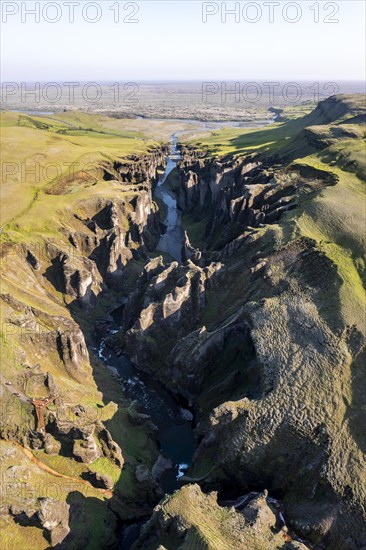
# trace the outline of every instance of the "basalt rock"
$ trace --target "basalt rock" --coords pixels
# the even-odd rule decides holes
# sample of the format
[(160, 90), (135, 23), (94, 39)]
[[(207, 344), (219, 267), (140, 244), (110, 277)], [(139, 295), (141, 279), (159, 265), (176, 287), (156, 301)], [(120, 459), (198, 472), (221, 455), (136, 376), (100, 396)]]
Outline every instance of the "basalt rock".
[(94, 262), (84, 257), (78, 257), (60, 251), (51, 260), (51, 266), (47, 268), (44, 274), (60, 293), (61, 292), (70, 298), (77, 300), (80, 305), (86, 307), (91, 306), (95, 303), (95, 299), (101, 290), (101, 278)]
[(69, 521), (69, 512), (70, 506), (65, 502), (61, 502), (51, 498), (42, 498), (35, 502), (23, 503), (19, 505), (10, 506), (9, 512), (17, 521), (29, 526), (33, 526), (43, 529), (51, 547), (55, 547), (61, 543), (67, 536), (70, 532)]
[(42, 528), (48, 532), (51, 546), (54, 547), (62, 542), (70, 532), (69, 523), (69, 512), (70, 506), (65, 502), (60, 502), (50, 498), (46, 498), (40, 500), (39, 509), (37, 515)]
[(155, 463), (152, 469), (151, 473), (154, 480), (159, 480), (164, 472), (173, 468), (173, 462), (169, 459), (160, 454), (159, 454), (158, 458)]
[(205, 291), (208, 287), (214, 274), (221, 269), (221, 264), (212, 264), (202, 269), (190, 261), (184, 266), (179, 266), (175, 261), (165, 269), (159, 264), (160, 273), (148, 279), (148, 284), (145, 283), (147, 274), (145, 270), (139, 285), (139, 290), (133, 295), (131, 305), (127, 304), (126, 309), (129, 313), (128, 324), (133, 326), (125, 333), (126, 348), (131, 358), (141, 369), (154, 370), (167, 358), (169, 348), (172, 348), (178, 336), (187, 333), (198, 323), (205, 304)]
[(266, 496), (260, 495), (249, 502), (242, 510), (238, 511), (233, 508), (223, 508), (217, 504), (217, 493), (203, 494), (198, 485), (188, 485), (163, 500), (154, 510), (152, 517), (143, 528), (139, 538), (132, 548), (146, 550), (162, 546), (168, 548), (184, 549), (189, 544), (195, 547), (202, 546), (209, 548), (231, 548), (239, 550), (245, 550), (257, 548), (263, 550), (286, 550), (292, 548), (305, 550), (309, 547), (302, 543), (291, 539), (286, 528), (277, 528), (278, 519), (276, 510), (271, 508), (267, 501)]
[(41, 268), (41, 264), (33, 253), (29, 250), (28, 249), (26, 258), (29, 264), (31, 265), (34, 270), (38, 270)]
[(184, 233), (182, 252), (181, 251), (183, 264), (190, 260), (195, 264), (202, 267), (203, 262), (202, 261), (202, 253), (200, 250), (193, 247), (190, 242), (186, 230)]
[(177, 199), (180, 209), (191, 214), (193, 218), (199, 220), (202, 216), (202, 208), (209, 209), (209, 214), (204, 234), (206, 249), (223, 250), (223, 258), (233, 255), (234, 247), (241, 247), (243, 235), (249, 234), (254, 230), (269, 224), (278, 223), (286, 212), (295, 208), (299, 197), (306, 193), (319, 189), (319, 185), (333, 185), (337, 177), (312, 167), (298, 166), (292, 169), (271, 168), (269, 159), (259, 159), (253, 160), (253, 156), (235, 158), (225, 162), (209, 158), (197, 161), (189, 155), (179, 164), (180, 180), (180, 187), (177, 192)]
[(49, 433), (45, 435), (44, 449), (46, 454), (53, 455), (58, 455), (61, 449), (61, 444)]
[(108, 203), (100, 210), (103, 203), (98, 207), (98, 211), (92, 220), (96, 225), (93, 230), (97, 231), (98, 237), (97, 245), (90, 254), (90, 258), (95, 262), (105, 282), (114, 288), (118, 288), (122, 282), (126, 264), (133, 258), (145, 257), (148, 250), (152, 249), (157, 243), (160, 233), (159, 219), (154, 212), (150, 189), (146, 187), (133, 197), (128, 204), (124, 202), (116, 203)]
[(112, 478), (108, 475), (90, 471), (84, 476), (94, 487), (103, 489), (112, 490), (114, 486), (114, 482)]
[[(152, 188), (157, 179), (157, 167), (164, 164), (162, 151), (156, 151), (142, 160), (140, 156), (119, 162), (103, 161), (105, 181), (114, 179), (111, 185), (93, 181), (94, 189), (74, 194), (85, 197), (81, 200), (73, 196), (52, 216), (52, 232), (37, 232), (34, 244), (28, 235), (24, 245), (6, 244), (2, 249), (2, 271), (6, 279), (0, 299), (6, 338), (6, 362), (0, 390), (4, 401), (0, 430), (4, 439), (49, 455), (62, 455), (64, 461), (91, 464), (100, 457), (105, 457), (122, 469), (125, 460), (121, 449), (103, 423), (95, 419), (102, 409), (99, 405), (113, 389), (114, 380), (102, 371), (98, 359), (89, 355), (96, 305), (103, 312), (105, 298), (107, 303), (114, 304), (112, 289), (122, 293), (130, 275), (128, 264), (134, 260), (145, 260), (158, 242), (161, 231), (157, 208), (152, 199)], [(58, 504), (48, 501), (39, 505), (33, 502), (26, 514), (14, 506), (14, 515), (22, 514), (21, 520), (45, 528), (48, 545), (59, 545), (65, 539), (69, 529), (63, 519), (65, 510), (58, 509)], [(132, 492), (120, 506), (119, 513), (133, 517), (136, 504), (145, 509), (156, 503), (160, 495), (154, 480), (149, 484), (141, 483), (137, 496)], [(84, 484), (76, 489), (72, 505), (81, 522), (81, 527), (72, 525), (71, 545), (88, 544), (88, 534), (82, 539), (78, 536), (85, 518), (86, 534), (90, 524), (87, 489), (96, 492)], [(57, 394), (58, 398), (44, 408), (45, 433), (37, 433), (37, 419), (31, 397), (51, 398)], [(140, 418), (138, 432), (152, 438), (151, 449), (155, 446), (156, 429), (149, 420)], [(106, 503), (97, 505), (114, 530), (114, 519)], [(92, 483), (112, 490), (111, 479), (96, 476)], [(96, 331), (100, 335), (111, 322), (105, 318)], [(136, 465), (136, 458), (132, 449), (128, 463)], [(129, 403), (124, 393), (120, 395), (125, 407)], [(103, 394), (98, 388), (102, 372)], [(64, 190), (60, 184), (56, 190), (60, 195)], [(129, 414), (122, 420), (129, 426)], [(66, 499), (69, 491), (66, 487), (62, 494)], [(112, 407), (106, 414), (112, 416), (115, 412)], [(39, 477), (51, 475), (40, 471)], [(30, 490), (43, 494), (37, 487)], [(140, 484), (131, 479), (134, 488)], [(79, 187), (84, 190), (84, 180)], [(28, 366), (38, 364), (37, 369)]]
[(118, 163), (114, 163), (114, 172), (119, 180), (123, 183), (142, 183), (147, 182), (151, 184), (155, 183), (157, 179), (157, 169), (165, 165), (165, 159), (164, 157), (165, 149), (153, 151), (150, 154), (144, 157), (135, 156), (131, 156), (124, 162)]
[(65, 366), (66, 371), (74, 378), (78, 380), (82, 378), (83, 365), (88, 364), (89, 360), (89, 356), (82, 331), (79, 328), (75, 323), (66, 322), (67, 328), (72, 329), (67, 332), (63, 331), (58, 331), (56, 339), (57, 347), (59, 354), (61, 360)]
[[(179, 341), (171, 351), (167, 361), (167, 371), (170, 387), (185, 397), (191, 404), (200, 396), (203, 402), (209, 398), (217, 402), (225, 396), (229, 399), (233, 395), (241, 388), (242, 396), (247, 395), (253, 397), (259, 396), (263, 391), (260, 371), (255, 355), (249, 327), (244, 320), (239, 318), (214, 331), (208, 331), (204, 326), (190, 333)], [(216, 382), (219, 373), (223, 373), (220, 384)], [(240, 358), (243, 364), (239, 363), (238, 358)]]
[[(352, 475), (353, 467), (349, 464), (349, 474), (343, 474), (342, 482), (337, 467), (342, 461), (342, 447), (334, 447), (335, 434), (332, 426), (342, 402), (341, 387), (334, 384), (334, 377), (341, 379), (347, 371), (350, 359), (350, 351), (345, 341), (339, 346), (338, 339), (321, 320), (314, 306), (297, 292), (296, 301), (291, 293), (283, 293), (281, 297), (268, 300), (262, 305), (248, 304), (242, 314), (251, 328), (250, 333), (261, 374), (261, 393), (257, 401), (247, 397), (218, 406), (210, 415), (210, 426), (195, 457), (197, 462), (214, 446), (216, 473), (210, 472), (206, 482), (208, 487), (220, 483), (234, 482), (243, 490), (256, 484), (270, 483), (271, 490), (283, 490), (289, 500), (295, 499), (299, 505), (289, 513), (291, 525), (304, 535), (334, 541), (344, 537), (346, 532), (358, 533), (357, 538), (349, 540), (349, 548), (357, 548), (356, 541), (365, 536), (361, 510), (354, 511), (351, 521), (348, 499), (353, 499), (357, 491)], [(307, 510), (307, 521), (303, 522), (304, 513), (300, 507)], [(352, 453), (360, 453), (355, 446)], [(308, 389), (319, 388), (314, 392)]]
[(114, 462), (118, 467), (122, 469), (124, 464), (124, 460), (121, 449), (117, 443), (113, 439), (110, 433), (100, 421), (96, 421), (96, 431), (99, 441), (101, 445), (103, 454), (108, 458)]
[[(346, 102), (328, 101), (308, 117), (317, 125), (299, 135), (275, 157), (266, 157), (264, 153), (225, 159), (197, 157), (188, 150), (179, 166), (180, 186), (177, 192), (179, 205), (193, 221), (202, 222), (201, 192), (208, 215), (204, 218), (206, 226), (201, 235), (203, 243), (202, 257), (204, 262), (216, 260), (226, 264), (212, 289), (213, 298), (204, 314), (205, 322), (180, 337), (170, 352), (163, 369), (167, 385), (194, 407), (198, 433), (203, 437), (186, 480), (198, 479), (205, 490), (227, 487), (243, 492), (259, 486), (283, 493), (290, 525), (302, 535), (328, 548), (357, 549), (366, 542), (363, 481), (365, 469), (361, 433), (363, 400), (356, 386), (364, 377), (360, 368), (365, 356), (364, 324), (358, 316), (355, 305), (344, 306), (346, 287), (342, 264), (328, 250), (345, 245), (335, 238), (339, 222), (326, 220), (336, 200), (331, 187), (338, 185), (339, 177), (334, 169), (327, 170), (299, 160), (289, 165), (306, 142), (306, 152), (322, 150), (341, 139), (354, 139), (359, 130), (345, 124), (322, 128), (319, 118), (345, 112)], [(316, 231), (308, 224), (311, 218), (315, 224), (334, 224), (333, 242), (316, 239)], [(363, 249), (356, 227), (344, 237), (357, 240), (357, 256)], [(363, 275), (354, 262), (355, 273)], [(342, 209), (338, 206), (338, 216), (343, 217)], [(303, 217), (297, 218), (297, 208)], [(347, 170), (356, 171), (347, 164)]]
[(101, 456), (101, 451), (97, 444), (97, 443), (92, 435), (85, 440), (75, 440), (73, 447), (73, 456), (78, 460), (82, 462), (87, 464), (91, 464)]
[(20, 346), (24, 346), (25, 353), (23, 362), (32, 364), (35, 356), (41, 363), (43, 358), (53, 354), (54, 360), (58, 360), (69, 375), (76, 380), (80, 380), (90, 376), (91, 372), (88, 352), (83, 334), (76, 322), (66, 316), (52, 315), (35, 307), (25, 307), (19, 303), (19, 313), (15, 318), (12, 312), (17, 305), (12, 300), (8, 310), (9, 321), (8, 331), (12, 330), (14, 334), (18, 339)]

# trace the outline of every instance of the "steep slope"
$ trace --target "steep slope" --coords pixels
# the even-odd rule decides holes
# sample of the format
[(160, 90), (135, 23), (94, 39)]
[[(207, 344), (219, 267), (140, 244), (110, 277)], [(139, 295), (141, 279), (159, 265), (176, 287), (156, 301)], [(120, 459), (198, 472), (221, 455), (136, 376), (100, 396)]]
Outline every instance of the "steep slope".
[[(183, 481), (190, 484), (159, 504), (136, 543), (137, 548), (278, 548), (284, 550), (309, 547), (343, 550), (358, 550), (366, 545), (365, 516), (365, 346), (365, 214), (364, 97), (339, 96), (325, 100), (309, 115), (256, 130), (224, 129), (182, 144), (183, 160), (170, 180), (181, 212), (185, 232), (181, 265), (155, 253), (162, 226), (151, 194), (164, 159), (164, 145), (126, 131), (124, 123), (84, 114), (60, 115), (60, 121), (4, 114), (4, 140), (8, 163), (3, 189), (1, 320), (2, 324), (1, 431), (2, 470), (7, 488), (0, 518), (5, 543), (19, 549), (28, 538), (37, 549), (62, 543), (69, 548), (115, 548), (119, 521), (147, 517), (163, 494), (151, 473), (159, 452), (155, 430), (149, 418), (136, 412), (114, 375), (100, 363), (94, 337), (102, 334), (113, 309), (123, 310), (121, 330), (110, 335), (105, 345), (130, 356), (137, 368), (161, 383), (194, 414), (199, 448)], [(43, 169), (53, 162), (88, 160), (75, 172), (64, 171), (51, 178), (23, 178), (14, 150), (30, 170), (36, 160)], [(283, 529), (283, 517), (291, 530)], [(300, 535), (308, 543), (295, 542)]]
[(190, 485), (183, 488), (172, 496), (165, 498), (155, 510), (153, 516), (145, 526), (137, 543), (132, 548), (144, 550), (168, 548), (184, 549), (211, 548), (217, 550), (225, 550), (230, 547), (241, 550), (306, 550), (307, 546), (299, 542), (293, 540), (285, 526), (281, 526), (280, 511), (276, 508), (277, 504), (273, 499), (268, 501), (266, 491), (262, 494), (252, 494), (245, 503), (238, 503), (235, 507), (241, 509), (236, 511), (234, 507), (222, 506), (217, 505), (217, 494), (211, 493), (207, 495), (203, 494), (198, 485)]
[[(170, 389), (195, 408), (201, 442), (186, 480), (198, 481), (205, 490), (219, 490), (222, 496), (237, 496), (251, 490), (268, 488), (270, 492), (284, 499), (286, 516), (300, 535), (308, 537), (323, 548), (360, 549), (366, 542), (364, 506), (365, 492), (365, 396), (361, 389), (365, 383), (365, 206), (364, 97), (337, 96), (321, 102), (312, 114), (300, 119), (239, 136), (237, 131), (225, 129), (211, 137), (183, 145), (184, 157), (179, 169), (179, 185), (173, 184), (187, 234), (185, 254), (202, 267), (213, 262), (220, 263), (220, 269), (205, 292), (205, 305), (198, 318), (188, 317), (194, 327), (174, 345), (170, 344), (156, 362), (148, 362), (140, 350), (140, 367), (153, 370)], [(322, 138), (310, 141), (304, 137), (316, 134)]]
[[(136, 478), (137, 466), (151, 469), (159, 454), (155, 432), (150, 420), (137, 413), (113, 374), (98, 360), (92, 339), (95, 320), (118, 305), (118, 300), (160, 237), (159, 215), (152, 199), (152, 188), (165, 155), (159, 143), (132, 134), (128, 137), (108, 137), (103, 130), (80, 130), (81, 135), (58, 134), (58, 128), (28, 117), (26, 125), (23, 116), (6, 113), (3, 131), (4, 163), (13, 168), (2, 181), (3, 199), (1, 246), (1, 395), (2, 481), (2, 548), (46, 548), (64, 543), (69, 548), (97, 548), (116, 545), (118, 521), (148, 514), (161, 495), (161, 490), (151, 477), (143, 483)], [(41, 177), (34, 179), (34, 167), (43, 175), (59, 161), (76, 164), (82, 158), (90, 163), (68, 175), (63, 172), (51, 180)], [(16, 155), (26, 160), (15, 164)], [(23, 172), (23, 162), (27, 162), (27, 172)]]

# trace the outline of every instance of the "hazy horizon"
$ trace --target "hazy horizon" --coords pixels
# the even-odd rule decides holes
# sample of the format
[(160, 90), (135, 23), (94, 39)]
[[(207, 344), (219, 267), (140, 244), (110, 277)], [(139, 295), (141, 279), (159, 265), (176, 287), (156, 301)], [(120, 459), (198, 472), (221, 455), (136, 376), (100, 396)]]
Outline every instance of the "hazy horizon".
[[(363, 81), (365, 75), (364, 30), (365, 4), (359, 1), (319, 2), (316, 14), (312, 2), (250, 2), (257, 6), (243, 13), (247, 2), (238, 2), (240, 10), (234, 14), (225, 13), (218, 2), (145, 0), (131, 3), (121, 3), (118, 15), (115, 10), (116, 3), (105, 1), (84, 12), (86, 1), (76, 2), (72, 24), (64, 2), (60, 2), (58, 11), (51, 6), (44, 14), (40, 7), (38, 15), (30, 13), (36, 2), (2, 3), (2, 80), (35, 82), (140, 80), (148, 82), (226, 80), (323, 81)], [(226, 11), (232, 10), (235, 2), (224, 3)], [(11, 9), (8, 4), (15, 4), (15, 13), (6, 13)], [(271, 17), (268, 4), (272, 5), (273, 13)], [(297, 8), (285, 7), (295, 3)], [(94, 23), (89, 22), (94, 18), (98, 20)]]

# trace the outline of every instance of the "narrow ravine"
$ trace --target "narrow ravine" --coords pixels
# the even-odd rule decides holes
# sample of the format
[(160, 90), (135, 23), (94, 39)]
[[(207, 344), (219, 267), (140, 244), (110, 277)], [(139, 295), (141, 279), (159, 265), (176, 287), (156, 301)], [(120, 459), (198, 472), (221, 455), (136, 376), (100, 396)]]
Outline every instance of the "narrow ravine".
[[(196, 447), (192, 426), (193, 416), (191, 412), (181, 407), (159, 383), (137, 371), (126, 355), (118, 356), (106, 344), (106, 340), (120, 329), (121, 323), (121, 307), (110, 312), (114, 320), (114, 326), (111, 326), (99, 344), (97, 351), (99, 357), (107, 367), (117, 373), (125, 388), (125, 392), (130, 399), (138, 402), (141, 412), (148, 414), (158, 429), (157, 436), (160, 446), (161, 455), (166, 459), (166, 468), (159, 478), (159, 484), (166, 493), (170, 493), (177, 489), (181, 486), (180, 479), (190, 464)], [(164, 202), (167, 208), (167, 214), (164, 223), (166, 230), (162, 235), (156, 249), (168, 254), (177, 261), (181, 262), (181, 251), (183, 239), (183, 232), (180, 216), (174, 196), (165, 184), (167, 177), (176, 166), (181, 157), (177, 148), (177, 135), (173, 134), (171, 138), (171, 146), (164, 173), (159, 179), (154, 195)]]
[(169, 175), (176, 166), (181, 158), (177, 145), (177, 134), (173, 134), (171, 138), (171, 146), (170, 153), (168, 157), (165, 171), (163, 175), (159, 180), (153, 196), (159, 199), (166, 205), (167, 211), (166, 217), (163, 222), (166, 228), (166, 232), (162, 235), (157, 248), (160, 251), (167, 253), (173, 258), (181, 263), (181, 252), (183, 241), (183, 229), (181, 223), (181, 215), (177, 208), (177, 203), (173, 193), (167, 186), (166, 182)]
[(109, 369), (116, 373), (123, 384), (125, 393), (130, 399), (138, 402), (140, 411), (150, 416), (152, 421), (158, 429), (157, 436), (160, 446), (161, 455), (167, 459), (166, 468), (159, 478), (159, 484), (166, 493), (170, 493), (177, 489), (181, 486), (180, 479), (190, 464), (196, 447), (192, 426), (193, 416), (190, 411), (180, 406), (157, 381), (138, 372), (126, 355), (119, 356), (110, 348), (106, 346), (105, 340), (119, 330), (119, 323), (116, 318), (116, 325), (112, 326), (99, 345), (98, 353), (99, 357)]
[[(198, 446), (194, 436), (193, 415), (190, 411), (184, 408), (166, 391), (162, 385), (150, 376), (145, 375), (137, 370), (126, 355), (117, 355), (106, 343), (108, 339), (119, 331), (122, 323), (123, 305), (118, 308), (109, 312), (113, 318), (114, 324), (110, 326), (95, 350), (99, 357), (111, 371), (117, 374), (124, 387), (125, 394), (133, 401), (137, 401), (141, 412), (150, 416), (152, 421), (157, 426), (157, 437), (160, 447), (160, 453), (163, 458), (163, 472), (159, 475), (158, 483), (165, 493), (171, 493), (178, 489), (182, 486), (181, 479), (192, 462), (193, 455)], [(158, 199), (165, 205), (166, 213), (163, 223), (165, 227), (157, 246), (157, 251), (165, 253), (181, 264), (182, 258), (182, 249), (184, 234), (181, 218), (181, 214), (177, 207), (177, 202), (173, 193), (167, 185), (167, 178), (182, 158), (178, 146), (178, 134), (186, 133), (183, 131), (172, 134), (170, 142), (170, 150), (166, 160), (166, 166), (164, 172), (159, 179), (153, 194), (153, 199)], [(133, 542), (138, 536), (143, 522), (139, 521), (126, 526), (122, 531), (120, 540), (123, 549), (128, 549)], [(223, 123), (211, 123), (210, 130), (220, 127)], [(236, 127), (237, 123), (226, 124)]]
[[(197, 447), (193, 431), (193, 416), (190, 411), (180, 406), (174, 398), (156, 381), (151, 377), (137, 371), (133, 364), (126, 355), (117, 355), (105, 342), (120, 330), (122, 322), (123, 305), (116, 309), (110, 312), (114, 322), (104, 335), (95, 351), (99, 358), (113, 373), (118, 375), (119, 381), (123, 383), (125, 395), (132, 401), (137, 401), (140, 412), (148, 415), (157, 428), (157, 437), (160, 447), (161, 472), (158, 478), (158, 482), (164, 493), (171, 493), (178, 489), (182, 486), (181, 479), (191, 463), (193, 455)], [(174, 196), (165, 184), (167, 177), (176, 166), (180, 158), (177, 146), (177, 137), (174, 133), (171, 138), (171, 147), (167, 160), (165, 171), (159, 179), (154, 194), (154, 198), (159, 198), (167, 206), (167, 213), (164, 223), (166, 230), (161, 236), (157, 249), (168, 254), (180, 263), (183, 238), (183, 232), (180, 216)], [(143, 522), (139, 521), (125, 526), (120, 533), (120, 544), (122, 549), (127, 550), (133, 543), (138, 538)]]

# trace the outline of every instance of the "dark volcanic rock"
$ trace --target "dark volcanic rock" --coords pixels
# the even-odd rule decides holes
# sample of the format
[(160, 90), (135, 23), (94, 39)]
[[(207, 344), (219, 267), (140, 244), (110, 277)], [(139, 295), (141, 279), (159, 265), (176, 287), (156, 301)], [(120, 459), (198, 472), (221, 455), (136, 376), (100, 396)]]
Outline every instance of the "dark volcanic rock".
[(45, 529), (49, 534), (49, 539), (52, 547), (56, 546), (61, 543), (70, 532), (69, 523), (69, 510), (70, 506), (65, 502), (60, 502), (50, 498), (40, 499), (39, 508), (37, 515), (40, 523), (43, 529)]

